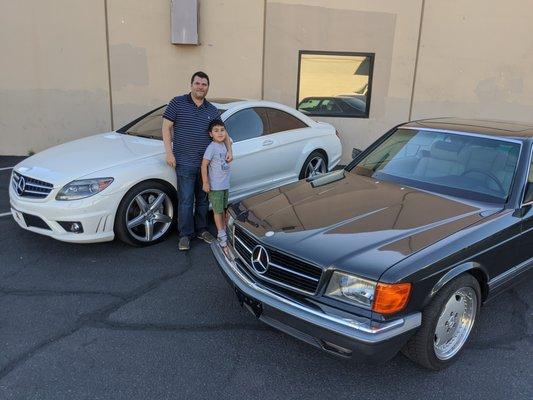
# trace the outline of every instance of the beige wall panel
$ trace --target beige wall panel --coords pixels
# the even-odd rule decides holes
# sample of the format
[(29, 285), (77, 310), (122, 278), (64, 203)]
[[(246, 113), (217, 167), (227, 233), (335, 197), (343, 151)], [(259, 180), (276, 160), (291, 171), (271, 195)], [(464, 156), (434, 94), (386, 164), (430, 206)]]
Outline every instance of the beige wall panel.
[(110, 129), (110, 118), (105, 38), (105, 10), (103, 1), (69, 0), (16, 1), (0, 0), (0, 55), (0, 154), (24, 155), (31, 151), (37, 151), (67, 141)]
[(362, 52), (376, 53), (375, 60), (370, 115), (369, 119), (315, 117), (317, 119), (332, 123), (341, 134), (343, 145), (343, 162), (350, 161), (352, 147), (364, 148), (392, 126), (408, 119), (422, 0), (387, 1), (351, 0), (268, 0), (267, 5), (265, 52), (264, 96), (268, 100), (278, 101), (293, 107), (296, 103), (298, 64), (298, 50)]
[(533, 9), (531, 0), (511, 0), (504, 2), (493, 0), (439, 0), (425, 2), (420, 52), (413, 107), (413, 118), (422, 118), (442, 116), (451, 116), (515, 120), (533, 122), (533, 50)]
[(173, 96), (189, 92), (191, 73), (203, 69), (211, 78), (210, 97), (232, 97), (261, 98), (264, 0), (227, 0), (223, 1), (205, 0), (200, 1), (199, 46), (189, 45), (171, 45), (170, 40), (170, 0), (108, 0), (108, 12), (112, 93), (115, 128), (154, 107), (168, 102)]

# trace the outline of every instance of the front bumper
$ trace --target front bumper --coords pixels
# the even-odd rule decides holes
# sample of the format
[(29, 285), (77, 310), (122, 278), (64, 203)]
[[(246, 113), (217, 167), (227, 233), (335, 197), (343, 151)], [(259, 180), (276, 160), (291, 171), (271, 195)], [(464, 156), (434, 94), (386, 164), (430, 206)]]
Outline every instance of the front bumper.
[[(290, 335), (328, 352), (340, 356), (374, 362), (383, 362), (393, 357), (399, 351), (421, 323), (421, 313), (414, 313), (397, 320), (388, 323), (378, 324), (368, 319), (355, 316), (348, 318), (344, 315), (335, 314), (334, 310), (327, 310), (305, 304), (297, 300), (272, 291), (247, 276), (240, 268), (236, 261), (227, 257), (217, 243), (212, 243), (211, 249), (225, 277), (235, 289), (239, 297), (244, 298), (244, 303), (264, 322)], [(260, 304), (260, 312), (255, 308), (249, 304)]]
[[(114, 220), (116, 209), (121, 198), (121, 193), (107, 196), (98, 194), (90, 198), (72, 201), (58, 201), (54, 199), (58, 189), (54, 189), (46, 199), (29, 199), (18, 196), (10, 184), (9, 192), (11, 211), (14, 219), (21, 228), (59, 240), (74, 243), (90, 243), (114, 240)], [(67, 232), (57, 221), (74, 221), (81, 222), (83, 229), (83, 233), (75, 233)], [(40, 218), (50, 229), (46, 229), (27, 225), (22, 213)]]

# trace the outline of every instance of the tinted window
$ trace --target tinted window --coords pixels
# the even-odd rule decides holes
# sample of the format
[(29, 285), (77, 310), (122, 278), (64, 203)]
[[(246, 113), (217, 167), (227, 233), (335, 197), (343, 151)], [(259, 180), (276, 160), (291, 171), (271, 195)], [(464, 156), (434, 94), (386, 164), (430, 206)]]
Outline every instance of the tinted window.
[(273, 133), (296, 129), (304, 128), (308, 126), (303, 122), (297, 118), (283, 111), (271, 108), (267, 109), (270, 125), (270, 132)]
[(136, 136), (153, 138), (158, 139), (162, 139), (162, 115), (165, 110), (165, 107), (161, 107), (143, 118), (134, 124), (130, 126), (126, 129), (122, 128), (118, 131), (124, 133), (125, 130), (128, 134)]
[(229, 117), (225, 122), (226, 128), (230, 136), (234, 142), (237, 142), (258, 137), (268, 132), (268, 124), (265, 110), (262, 108), (248, 108), (238, 112)]

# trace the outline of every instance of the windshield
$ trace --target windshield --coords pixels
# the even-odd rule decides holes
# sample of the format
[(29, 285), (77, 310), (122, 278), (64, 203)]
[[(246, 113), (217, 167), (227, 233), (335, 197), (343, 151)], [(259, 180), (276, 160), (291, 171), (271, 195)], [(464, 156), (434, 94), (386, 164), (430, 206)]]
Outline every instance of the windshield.
[(137, 120), (127, 125), (119, 130), (119, 132), (131, 135), (156, 139), (162, 139), (162, 116), (165, 110), (165, 106), (162, 106)]
[(504, 203), (508, 198), (517, 165), (520, 148), (520, 143), (492, 138), (443, 132), (411, 129), (398, 129), (361, 161), (350, 169), (352, 173), (372, 177), (376, 179), (394, 181), (418, 188), (481, 201)]

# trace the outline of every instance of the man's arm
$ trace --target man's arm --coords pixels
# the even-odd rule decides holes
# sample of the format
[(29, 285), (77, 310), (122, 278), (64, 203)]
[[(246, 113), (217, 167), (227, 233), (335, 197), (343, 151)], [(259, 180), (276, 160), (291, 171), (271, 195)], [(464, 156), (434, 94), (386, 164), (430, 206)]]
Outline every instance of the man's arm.
[(201, 166), (202, 185), (203, 191), (207, 193), (210, 191), (210, 187), (208, 177), (208, 166), (210, 162), (210, 160), (204, 158), (202, 161)]
[(162, 134), (166, 155), (166, 161), (168, 165), (172, 167), (176, 167), (176, 162), (175, 158), (173, 154), (172, 141), (172, 136), (174, 123), (166, 118), (163, 118), (162, 130)]
[(229, 163), (230, 162), (233, 160), (232, 145), (233, 142), (229, 135), (230, 134), (226, 134), (226, 137), (224, 142), (227, 150), (226, 161), (227, 162)]

